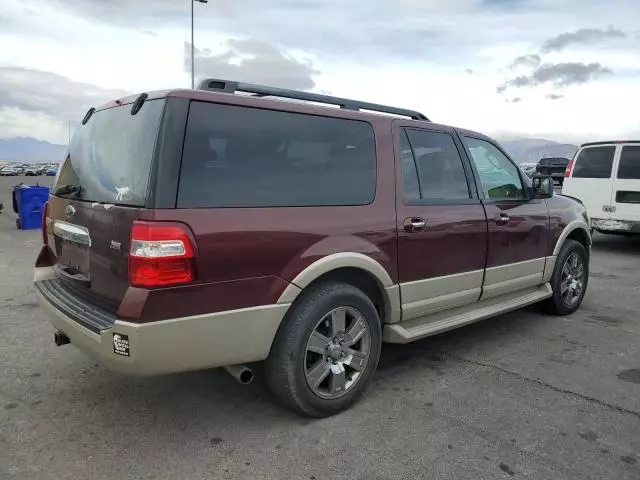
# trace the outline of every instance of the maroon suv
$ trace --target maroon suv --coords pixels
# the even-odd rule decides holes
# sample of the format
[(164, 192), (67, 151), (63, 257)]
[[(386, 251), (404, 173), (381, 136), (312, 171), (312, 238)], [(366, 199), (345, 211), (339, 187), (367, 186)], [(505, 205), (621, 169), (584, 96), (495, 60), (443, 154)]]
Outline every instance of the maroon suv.
[(590, 238), (586, 209), (576, 200), (554, 194), (551, 179), (536, 179), (533, 186), (496, 142), (478, 133), (433, 123), (417, 112), (334, 97), (210, 79), (197, 90), (162, 91), (124, 98), (87, 112), (56, 178), (43, 223), (43, 246), (35, 267), (35, 285), (41, 304), (55, 324), (57, 345), (71, 342), (116, 371), (147, 375), (224, 366), (243, 383), (253, 376), (247, 363), (264, 361), (267, 380), (274, 393), (288, 405), (308, 415), (326, 416), (347, 408), (362, 394), (377, 367), (382, 341), (405, 343), (540, 301), (548, 311), (564, 316), (578, 309), (587, 288)]

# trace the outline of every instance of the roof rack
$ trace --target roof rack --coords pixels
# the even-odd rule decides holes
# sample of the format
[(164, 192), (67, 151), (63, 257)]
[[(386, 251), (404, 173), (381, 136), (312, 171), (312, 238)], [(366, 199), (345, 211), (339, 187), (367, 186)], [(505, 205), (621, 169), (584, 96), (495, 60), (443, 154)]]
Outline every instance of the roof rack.
[(614, 140), (610, 141), (600, 141), (590, 142), (584, 143), (580, 145), (581, 147), (588, 146), (604, 145), (611, 144), (636, 144), (640, 143), (640, 140)]
[(333, 105), (336, 105), (343, 109), (354, 110), (365, 110), (385, 113), (408, 117), (416, 120), (420, 120), (430, 122), (428, 118), (421, 113), (416, 111), (349, 99), (294, 90), (219, 79), (205, 79), (200, 82), (198, 86), (198, 90), (203, 90), (227, 93), (243, 92), (252, 94), (258, 97), (270, 96), (300, 100)]

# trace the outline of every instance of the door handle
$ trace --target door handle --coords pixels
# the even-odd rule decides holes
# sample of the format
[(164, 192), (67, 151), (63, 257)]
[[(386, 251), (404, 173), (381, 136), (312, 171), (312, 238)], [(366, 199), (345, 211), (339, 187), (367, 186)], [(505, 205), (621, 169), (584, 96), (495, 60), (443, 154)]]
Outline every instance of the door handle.
[(506, 225), (510, 220), (510, 218), (508, 214), (502, 212), (495, 216), (495, 221), (497, 225)]
[(404, 227), (405, 231), (410, 232), (415, 232), (424, 230), (426, 227), (426, 222), (423, 218), (415, 217), (405, 218)]

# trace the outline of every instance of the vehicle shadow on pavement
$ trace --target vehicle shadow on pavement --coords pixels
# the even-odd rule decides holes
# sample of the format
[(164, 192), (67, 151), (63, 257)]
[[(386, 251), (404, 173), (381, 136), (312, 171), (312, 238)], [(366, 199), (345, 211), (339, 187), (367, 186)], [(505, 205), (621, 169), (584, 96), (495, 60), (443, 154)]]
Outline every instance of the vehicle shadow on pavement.
[(640, 236), (632, 236), (628, 237), (615, 235), (603, 234), (596, 232), (593, 236), (593, 242), (592, 249), (604, 252), (619, 253), (640, 253)]
[[(290, 424), (305, 424), (314, 420), (303, 418), (278, 405), (266, 386), (260, 365), (256, 366), (256, 382), (247, 386), (240, 385), (222, 369), (216, 369), (146, 378), (129, 377), (110, 372), (94, 364), (95, 370), (90, 381), (75, 385), (72, 395), (75, 402), (82, 403), (97, 415), (92, 421), (108, 420), (99, 428), (113, 428), (111, 412), (117, 411), (121, 422), (132, 428), (140, 428), (140, 432), (157, 429), (154, 425), (161, 419), (164, 430), (156, 433), (162, 435), (200, 425), (204, 422), (232, 424), (239, 428), (256, 422), (281, 427)], [(405, 345), (384, 344), (378, 370), (375, 375), (373, 384), (365, 396), (364, 402), (376, 397), (377, 392), (396, 388), (405, 376), (430, 375), (437, 379), (446, 375), (446, 368), (463, 359), (475, 350), (499, 351), (506, 344), (531, 334), (530, 330), (536, 323), (548, 321), (552, 318), (543, 316), (534, 311), (521, 310), (493, 318)]]

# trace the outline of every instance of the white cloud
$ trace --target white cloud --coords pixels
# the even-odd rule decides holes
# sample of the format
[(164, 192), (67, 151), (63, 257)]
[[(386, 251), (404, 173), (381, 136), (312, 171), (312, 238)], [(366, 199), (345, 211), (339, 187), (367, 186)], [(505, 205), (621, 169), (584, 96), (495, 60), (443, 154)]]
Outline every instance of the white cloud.
[[(401, 6), (389, 0), (372, 0), (368, 2), (265, 0), (239, 0), (196, 5), (196, 45), (206, 58), (199, 73), (214, 76), (239, 75), (250, 81), (280, 82), (276, 67), (287, 72), (285, 78), (311, 78), (317, 91), (421, 110), (434, 120), (491, 133), (543, 134), (556, 137), (624, 135), (640, 128), (633, 112), (640, 111), (640, 99), (633, 89), (640, 79), (640, 36), (637, 25), (640, 9), (638, 0), (612, 0), (603, 6), (600, 0), (541, 0), (534, 5), (527, 2), (487, 2), (483, 0), (401, 0)], [(60, 75), (73, 83), (91, 84), (99, 90), (138, 91), (189, 86), (189, 74), (184, 71), (184, 42), (188, 40), (187, 1), (157, 0), (151, 8), (146, 2), (89, 0), (4, 0), (0, 9), (0, 67), (20, 67)], [(515, 58), (539, 54), (542, 64), (600, 64), (616, 73), (584, 84), (556, 90), (544, 84), (511, 92), (506, 97), (496, 94), (496, 87), (519, 75), (532, 75), (535, 62), (520, 61), (514, 71), (508, 70)], [(27, 135), (64, 143), (68, 112), (51, 115), (48, 110), (31, 113), (4, 105), (0, 111), (2, 135)], [(572, 43), (569, 49), (540, 54), (540, 49), (550, 39), (582, 39), (584, 32), (609, 31), (609, 26), (624, 35), (589, 36), (589, 43)], [(234, 42), (255, 42), (253, 52), (240, 52), (233, 58), (221, 57)], [(37, 95), (46, 95), (51, 86), (43, 85)], [(78, 92), (79, 102), (94, 101)], [(253, 62), (243, 69), (238, 66), (248, 58)], [(302, 89), (312, 83), (289, 83)], [(520, 96), (518, 103), (504, 102)], [(82, 114), (89, 105), (76, 108)], [(565, 97), (551, 101), (549, 95)]]

